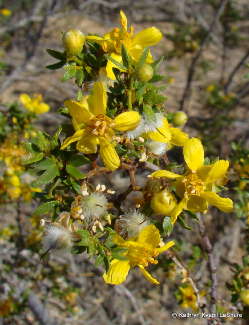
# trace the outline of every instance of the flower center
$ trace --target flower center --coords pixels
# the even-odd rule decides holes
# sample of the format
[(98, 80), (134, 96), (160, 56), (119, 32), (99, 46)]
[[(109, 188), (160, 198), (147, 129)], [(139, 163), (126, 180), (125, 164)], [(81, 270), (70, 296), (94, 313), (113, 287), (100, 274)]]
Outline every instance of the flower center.
[(202, 192), (204, 188), (204, 184), (202, 180), (194, 173), (192, 173), (185, 177), (184, 176), (183, 182), (185, 186), (185, 192), (189, 195), (198, 195)]
[(146, 248), (143, 246), (136, 243), (136, 245), (129, 248), (127, 253), (127, 257), (132, 265), (134, 266), (139, 265), (143, 265), (144, 267), (148, 266), (149, 263), (153, 264), (157, 264), (159, 262), (153, 258), (158, 255), (154, 250), (150, 248)]
[(112, 133), (112, 128), (111, 130), (112, 124), (112, 120), (106, 116), (102, 114), (99, 114), (90, 120), (90, 121), (87, 128), (89, 132), (90, 133), (94, 135), (99, 137), (109, 135), (113, 134)]

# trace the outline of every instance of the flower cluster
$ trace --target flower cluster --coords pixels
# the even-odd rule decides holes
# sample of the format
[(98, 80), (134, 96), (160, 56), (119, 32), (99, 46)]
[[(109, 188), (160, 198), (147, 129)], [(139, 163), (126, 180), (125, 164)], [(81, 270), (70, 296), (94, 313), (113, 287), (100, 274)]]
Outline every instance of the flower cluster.
[[(154, 26), (136, 33), (133, 27), (128, 27), (126, 15), (120, 11), (120, 27), (113, 29), (102, 36), (96, 35), (86, 35), (78, 30), (70, 30), (63, 34), (63, 52), (48, 49), (48, 53), (60, 61), (47, 67), (51, 69), (64, 68), (64, 80), (74, 79), (79, 89), (75, 98), (67, 99), (60, 111), (67, 119), (52, 137), (38, 131), (38, 139), (28, 147), (31, 168), (37, 173), (37, 182), (43, 186), (43, 203), (36, 209), (37, 214), (51, 215), (53, 221), (46, 220), (47, 227), (44, 242), (45, 252), (54, 249), (70, 248), (74, 253), (87, 252), (106, 268), (103, 278), (106, 283), (116, 285), (125, 281), (131, 268), (138, 268), (147, 280), (154, 284), (159, 284), (158, 280), (151, 275), (147, 269), (152, 264), (158, 264), (158, 256), (172, 247), (176, 242), (170, 239), (165, 245), (163, 237), (171, 235), (176, 221), (186, 216), (185, 211), (190, 211), (189, 216), (198, 213), (206, 213), (210, 204), (225, 212), (231, 212), (233, 208), (233, 201), (216, 193), (224, 189), (229, 162), (225, 160), (216, 160), (211, 163), (204, 158), (204, 149), (200, 139), (191, 137), (182, 129), (188, 118), (184, 112), (167, 113), (164, 105), (165, 99), (156, 83), (164, 78), (157, 72), (161, 60), (154, 60), (149, 47), (156, 45), (162, 38), (162, 33)], [(22, 94), (20, 100), (29, 112), (39, 114), (49, 109), (40, 96), (30, 97)], [(192, 288), (184, 286), (181, 290), (182, 306), (196, 308), (196, 295)]]

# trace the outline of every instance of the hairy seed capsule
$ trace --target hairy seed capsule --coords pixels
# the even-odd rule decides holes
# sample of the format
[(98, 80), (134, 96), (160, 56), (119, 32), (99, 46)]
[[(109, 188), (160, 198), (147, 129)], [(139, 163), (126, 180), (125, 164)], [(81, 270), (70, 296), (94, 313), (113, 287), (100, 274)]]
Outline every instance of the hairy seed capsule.
[(71, 56), (80, 54), (80, 51), (81, 53), (85, 41), (85, 37), (83, 33), (81, 31), (77, 30), (68, 30), (63, 36), (63, 44), (66, 51), (67, 55), (71, 55)]
[(145, 64), (141, 66), (138, 70), (137, 75), (139, 80), (145, 82), (146, 82), (152, 79), (154, 72), (154, 71), (151, 65), (147, 64)]

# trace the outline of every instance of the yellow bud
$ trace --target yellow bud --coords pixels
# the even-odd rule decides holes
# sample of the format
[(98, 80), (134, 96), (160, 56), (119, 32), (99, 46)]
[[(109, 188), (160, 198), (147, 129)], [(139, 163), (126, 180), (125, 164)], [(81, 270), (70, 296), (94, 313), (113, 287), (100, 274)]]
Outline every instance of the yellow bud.
[(146, 82), (152, 79), (154, 72), (154, 71), (151, 65), (147, 64), (143, 64), (138, 70), (137, 75), (139, 80), (145, 82)]
[(12, 185), (16, 187), (19, 187), (20, 185), (20, 180), (18, 176), (14, 175), (12, 175), (9, 179), (9, 183)]
[(240, 298), (243, 304), (248, 305), (249, 305), (249, 289), (242, 289), (240, 294)]
[(66, 51), (67, 55), (71, 56), (80, 54), (80, 51), (81, 53), (85, 41), (85, 37), (83, 33), (81, 31), (77, 30), (68, 30), (63, 36), (63, 44)]
[(248, 282), (249, 280), (249, 267), (248, 267), (244, 269), (243, 272), (243, 276)]
[(21, 189), (18, 187), (13, 187), (8, 189), (8, 193), (11, 198), (11, 199), (15, 199), (19, 198), (19, 197), (21, 194)]
[(172, 211), (176, 205), (177, 202), (175, 196), (166, 189), (154, 194), (151, 200), (151, 208), (154, 209), (152, 210), (158, 214), (160, 214), (169, 215)]
[(182, 126), (186, 123), (188, 118), (185, 112), (181, 111), (177, 111), (174, 115), (173, 118), (173, 122), (175, 126)]

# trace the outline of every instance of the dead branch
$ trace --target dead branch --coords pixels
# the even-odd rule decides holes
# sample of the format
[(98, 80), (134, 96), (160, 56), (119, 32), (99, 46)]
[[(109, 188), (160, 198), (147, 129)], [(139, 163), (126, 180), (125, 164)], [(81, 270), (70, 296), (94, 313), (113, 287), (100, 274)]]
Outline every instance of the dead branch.
[(201, 43), (199, 49), (196, 54), (193, 58), (192, 60), (188, 71), (186, 84), (182, 97), (180, 101), (180, 107), (179, 109), (184, 111), (185, 101), (189, 98), (191, 94), (190, 90), (193, 78), (194, 78), (196, 66), (199, 59), (200, 58), (206, 44), (210, 37), (210, 36), (220, 17), (223, 12), (228, 0), (221, 0), (219, 8), (216, 12), (210, 25), (209, 29), (206, 34)]
[(244, 64), (249, 57), (249, 48), (247, 51), (239, 61), (231, 72), (228, 78), (226, 84), (225, 82), (224, 89), (225, 93), (227, 93), (232, 83), (235, 76), (240, 69)]
[[(211, 289), (210, 298), (211, 296), (210, 304), (209, 308), (210, 308), (209, 312), (212, 313), (216, 313), (217, 295), (217, 288), (218, 284), (217, 275), (217, 266), (214, 258), (213, 251), (213, 245), (212, 245), (208, 236), (206, 227), (201, 215), (200, 214), (199, 221), (199, 229), (202, 240), (202, 245), (204, 250), (207, 254), (208, 258), (208, 267), (210, 276), (211, 284)], [(219, 320), (215, 319), (210, 319), (212, 320), (208, 320), (208, 325), (220, 325), (220, 324)]]

